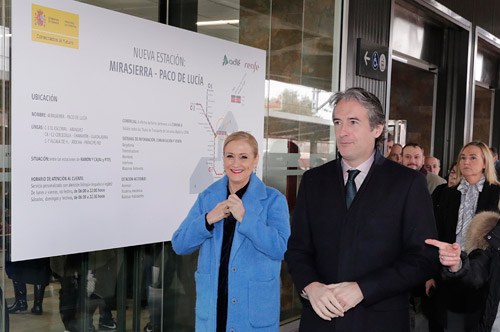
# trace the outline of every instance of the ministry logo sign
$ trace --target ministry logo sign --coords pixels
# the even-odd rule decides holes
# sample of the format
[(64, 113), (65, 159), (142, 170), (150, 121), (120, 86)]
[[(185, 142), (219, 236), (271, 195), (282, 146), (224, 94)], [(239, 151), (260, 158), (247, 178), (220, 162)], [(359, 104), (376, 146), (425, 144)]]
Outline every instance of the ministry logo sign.
[(31, 24), (32, 36), (32, 41), (76, 49), (79, 49), (79, 15), (75, 13), (67, 12), (53, 8), (32, 4), (32, 20)]
[(39, 26), (44, 27), (46, 26), (46, 16), (45, 16), (43, 11), (41, 10), (37, 10), (35, 14), (34, 20), (35, 18), (34, 24), (35, 26)]

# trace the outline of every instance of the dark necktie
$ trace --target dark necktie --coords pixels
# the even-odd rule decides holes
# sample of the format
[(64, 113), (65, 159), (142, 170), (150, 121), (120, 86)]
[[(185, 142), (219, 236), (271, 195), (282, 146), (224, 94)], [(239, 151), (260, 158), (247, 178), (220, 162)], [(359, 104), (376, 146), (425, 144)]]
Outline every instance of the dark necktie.
[(346, 184), (346, 203), (348, 210), (355, 196), (357, 191), (355, 182), (354, 180), (356, 176), (360, 173), (360, 170), (355, 169), (351, 170), (348, 170), (348, 178)]

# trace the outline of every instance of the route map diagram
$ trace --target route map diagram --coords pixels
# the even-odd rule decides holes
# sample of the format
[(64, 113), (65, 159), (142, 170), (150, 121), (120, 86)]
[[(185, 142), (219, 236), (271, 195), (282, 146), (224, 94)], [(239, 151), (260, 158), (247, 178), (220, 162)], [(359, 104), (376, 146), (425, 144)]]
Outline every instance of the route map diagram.
[(207, 156), (200, 158), (193, 172), (190, 177), (189, 186), (189, 194), (196, 194), (200, 193), (216, 180), (221, 178), (224, 174), (223, 159), (223, 144), (228, 135), (234, 132), (238, 131), (238, 125), (233, 110), (236, 107), (245, 107), (245, 97), (241, 95), (245, 85), (246, 73), (240, 81), (237, 86), (232, 88), (230, 96), (223, 97), (225, 105), (223, 113), (225, 115), (219, 117), (215, 114), (216, 110), (221, 108), (216, 106), (215, 91), (210, 83), (207, 88), (205, 104), (192, 102), (190, 106), (190, 110), (199, 114), (200, 118), (199, 125), (205, 130), (207, 137), (206, 145), (207, 147)]

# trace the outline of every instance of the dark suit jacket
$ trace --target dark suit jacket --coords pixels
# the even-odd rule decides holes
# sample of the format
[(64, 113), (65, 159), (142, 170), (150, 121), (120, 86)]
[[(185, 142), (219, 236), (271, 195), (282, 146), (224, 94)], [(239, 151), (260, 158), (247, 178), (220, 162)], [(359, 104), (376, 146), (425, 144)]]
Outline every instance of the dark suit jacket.
[(285, 256), (294, 282), (299, 291), (312, 282), (317, 281), (326, 284), (354, 281), (358, 282), (365, 299), (354, 308), (346, 312), (344, 317), (326, 321), (317, 316), (308, 301), (304, 301), (300, 330), (305, 332), (338, 331), (371, 331), (409, 331), (408, 305), (408, 290), (422, 283), (439, 272), (438, 250), (424, 244), (424, 239), (437, 237), (431, 201), (424, 175), (418, 172), (386, 159), (377, 152), (372, 166), (349, 210), (346, 209), (344, 185), (340, 158), (305, 173), (301, 183), (292, 223), (292, 233), (288, 243), (288, 250)]

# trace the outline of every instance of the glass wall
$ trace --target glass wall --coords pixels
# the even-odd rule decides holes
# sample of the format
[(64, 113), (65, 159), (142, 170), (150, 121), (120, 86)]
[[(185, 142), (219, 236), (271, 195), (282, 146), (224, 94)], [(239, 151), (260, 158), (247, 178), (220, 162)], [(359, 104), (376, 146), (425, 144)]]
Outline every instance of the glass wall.
[[(9, 281), (5, 273), (5, 268), (9, 253), (9, 241), (11, 232), (9, 195), (10, 189), (10, 137), (9, 133), (10, 115), (10, 72), (9, 68), (10, 64), (10, 25), (9, 15), (4, 15), (2, 10), (0, 21), (0, 72), (1, 76), (0, 129), (0, 168), (1, 170), (0, 175), (1, 179), (0, 186), (2, 204), (0, 208), (1, 213), (0, 228), (0, 248), (1, 252), (0, 257), (0, 331), (9, 331), (9, 316), (6, 306), (6, 300), (12, 293), (7, 288)], [(3, 2), (1, 6), (3, 10), (6, 7), (6, 12), (10, 11), (7, 5)]]
[[(197, 263), (197, 253), (181, 257), (174, 253), (170, 242), (16, 262), (10, 260), (10, 228), (15, 226), (16, 221), (10, 219), (10, 137), (9, 133), (10, 95), (9, 63), (10, 36), (10, 1), (2, 1), (2, 24), (0, 54), (2, 62), (1, 155), (3, 202), (1, 231), (2, 247), (0, 283), (7, 304), (0, 307), (5, 314), (0, 331), (7, 331), (7, 323), (12, 331), (176, 331), (194, 331), (195, 289), (194, 273)], [(280, 190), (287, 198), (290, 214), (293, 215), (297, 191), (304, 171), (333, 159), (335, 155), (335, 141), (331, 118), (331, 110), (327, 102), (331, 92), (338, 89), (341, 10), (341, 0), (198, 0), (197, 32), (266, 50), (267, 56), (264, 144), (260, 148), (264, 163), (263, 179), (266, 184)], [(82, 0), (81, 2), (158, 22), (166, 14), (161, 10), (170, 10), (168, 17), (176, 14), (167, 0)], [(300, 313), (300, 301), (283, 262), (281, 277), (281, 319), (282, 325), (297, 319)], [(120, 236), (120, 228), (106, 235), (112, 237)], [(220, 20), (232, 20), (228, 23), (214, 22)]]
[[(482, 141), (489, 145), (495, 143), (492, 142), (493, 128), (493, 116), (495, 105), (495, 89), (498, 85), (500, 69), (500, 54), (499, 45), (493, 43), (489, 40), (478, 36), (477, 41), (477, 51), (475, 56), (474, 75), (474, 101), (473, 116), (472, 139)], [(478, 28), (478, 32), (489, 34), (480, 28)]]
[(403, 120), (407, 122), (406, 139), (406, 143), (416, 143), (423, 147), (425, 156), (428, 156), (432, 154), (431, 148), (433, 127), (433, 115), (436, 74), (398, 61), (393, 61), (391, 84), (390, 120)]
[(490, 145), (491, 143), (490, 139), (491, 135), (492, 125), (492, 120), (494, 101), (494, 92), (488, 88), (482, 87), (476, 84), (475, 89), (474, 109), (473, 130), (473, 140), (478, 140)]

